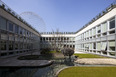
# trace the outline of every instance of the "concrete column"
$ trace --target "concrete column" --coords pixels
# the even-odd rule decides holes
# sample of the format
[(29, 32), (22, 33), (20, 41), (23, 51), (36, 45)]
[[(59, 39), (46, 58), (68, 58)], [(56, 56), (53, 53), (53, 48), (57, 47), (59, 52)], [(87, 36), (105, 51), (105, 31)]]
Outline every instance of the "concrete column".
[[(0, 47), (1, 45), (1, 28), (0, 30)], [(1, 46), (0, 48), (0, 58), (1, 56)]]
[(109, 51), (108, 53), (109, 47), (108, 39), (109, 31), (108, 33), (109, 27), (109, 21), (107, 21), (107, 42), (106, 40), (107, 44), (107, 54), (109, 57)]
[(115, 58), (116, 56), (116, 15), (115, 17)]

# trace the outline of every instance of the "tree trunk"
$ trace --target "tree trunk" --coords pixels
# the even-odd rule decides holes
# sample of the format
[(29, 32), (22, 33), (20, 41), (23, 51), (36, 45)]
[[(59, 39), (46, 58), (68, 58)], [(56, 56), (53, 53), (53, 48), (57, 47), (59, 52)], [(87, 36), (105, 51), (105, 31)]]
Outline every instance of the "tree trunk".
[(71, 56), (69, 56), (69, 60), (71, 63)]

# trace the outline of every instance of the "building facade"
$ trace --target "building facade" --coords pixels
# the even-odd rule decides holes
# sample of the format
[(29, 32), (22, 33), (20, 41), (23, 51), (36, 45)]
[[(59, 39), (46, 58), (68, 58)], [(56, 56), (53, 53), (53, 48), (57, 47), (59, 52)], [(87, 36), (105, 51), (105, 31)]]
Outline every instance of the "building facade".
[(75, 49), (75, 34), (72, 32), (63, 32), (65, 33), (61, 32), (56, 33), (52, 32), (46, 32), (48, 33), (45, 32), (43, 33), (41, 33), (41, 37), (40, 41), (41, 49), (45, 48), (49, 48), (54, 49), (56, 46), (58, 49), (67, 48)]
[(59, 32), (58, 34), (53, 32), (41, 33), (40, 33), (37, 31), (24, 20), (16, 13), (10, 8), (1, 1), (0, 2), (0, 57), (16, 55), (21, 54), (26, 52), (35, 51), (39, 51), (40, 49), (47, 48), (54, 48), (54, 47), (56, 44), (58, 48), (66, 48), (64, 47), (72, 48), (76, 51), (74, 52), (79, 52), (77, 51), (83, 52), (95, 54), (112, 57), (116, 58), (116, 3), (114, 3), (112, 4), (94, 18), (79, 30), (76, 32), (70, 33), (65, 32), (63, 33)]
[(21, 54), (27, 52), (35, 51), (39, 50), (40, 44), (39, 45), (40, 39), (40, 34), (33, 28), (27, 23), (17, 14), (1, 1), (0, 2), (0, 57), (11, 56)]
[(84, 26), (81, 30), (76, 33), (76, 39), (75, 37), (76, 41), (75, 46), (76, 51), (80, 51), (90, 53), (106, 56), (112, 57), (116, 57), (116, 4), (114, 3), (112, 4), (101, 13), (90, 21), (88, 24)]

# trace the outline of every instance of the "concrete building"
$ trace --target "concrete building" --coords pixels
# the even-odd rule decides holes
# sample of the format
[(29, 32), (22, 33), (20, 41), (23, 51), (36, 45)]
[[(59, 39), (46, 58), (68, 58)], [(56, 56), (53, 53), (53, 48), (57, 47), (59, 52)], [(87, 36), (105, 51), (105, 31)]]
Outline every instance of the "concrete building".
[(116, 57), (116, 3), (114, 3), (112, 4), (101, 13), (90, 21), (90, 22), (83, 27), (83, 28), (76, 32), (76, 36), (75, 40), (76, 40), (75, 46), (75, 50), (78, 51), (80, 51), (90, 53), (102, 55), (106, 56), (115, 57)]
[(27, 23), (16, 13), (12, 10), (4, 3), (0, 0), (0, 57), (10, 56), (14, 55), (18, 55), (22, 53), (34, 51), (38, 51), (40, 46), (39, 47), (40, 43), (39, 45), (40, 40), (40, 36), (39, 32), (38, 32)]
[[(63, 33), (59, 32), (59, 34), (52, 32), (47, 32), (39, 33), (17, 14), (1, 1), (0, 2), (0, 57), (5, 56), (15, 55), (20, 54), (25, 52), (34, 51), (39, 51), (39, 49), (46, 48), (53, 48), (54, 45), (56, 45), (60, 48), (67, 47), (72, 48), (76, 51), (75, 52), (81, 51), (79, 52), (83, 52), (95, 54), (112, 57), (116, 57), (116, 3), (114, 3), (112, 4), (94, 18), (79, 30), (76, 32), (68, 33), (70, 32), (65, 32)], [(55, 44), (53, 43), (55, 40)]]
[(41, 49), (46, 48), (52, 48), (53, 50), (54, 46), (60, 49), (62, 48), (66, 48), (64, 47), (75, 49), (75, 33), (71, 32), (63, 32), (65, 33), (61, 32), (56, 33), (52, 32), (43, 32), (45, 33), (41, 33), (41, 37), (40, 41)]

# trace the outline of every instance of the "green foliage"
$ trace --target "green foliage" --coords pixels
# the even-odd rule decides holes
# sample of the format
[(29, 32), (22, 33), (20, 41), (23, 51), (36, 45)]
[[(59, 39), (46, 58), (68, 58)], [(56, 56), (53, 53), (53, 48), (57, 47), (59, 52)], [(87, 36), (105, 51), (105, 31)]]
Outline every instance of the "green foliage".
[(62, 52), (64, 56), (72, 56), (74, 54), (74, 50), (73, 50), (69, 48), (65, 48), (62, 50), (60, 51)]
[(50, 48), (43, 48), (45, 49), (41, 49), (41, 54), (46, 54), (50, 52)]
[(90, 54), (74, 54), (74, 55), (79, 57), (80, 58), (107, 58), (105, 57), (96, 55)]
[(58, 77), (116, 77), (116, 72), (115, 74), (116, 68), (116, 67), (69, 67), (71, 68), (67, 68), (63, 70), (59, 73)]

